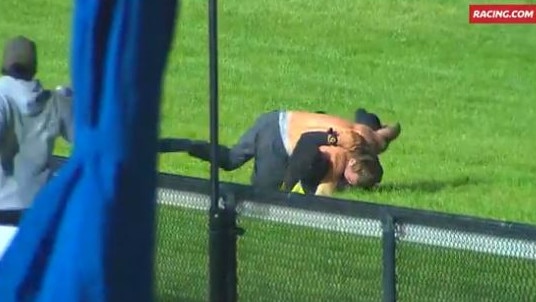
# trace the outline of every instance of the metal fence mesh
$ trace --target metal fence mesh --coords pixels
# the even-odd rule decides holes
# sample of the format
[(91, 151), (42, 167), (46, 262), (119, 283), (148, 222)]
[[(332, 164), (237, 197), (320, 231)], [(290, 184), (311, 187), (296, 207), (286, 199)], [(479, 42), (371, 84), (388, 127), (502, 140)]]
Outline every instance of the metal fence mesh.
[(208, 204), (209, 200), (208, 196), (183, 192), (175, 192), (164, 190), (159, 190), (159, 200), (157, 230), (156, 257), (155, 265), (156, 293), (157, 301), (167, 302), (176, 301), (192, 302), (197, 301), (208, 301), (208, 236), (207, 215), (205, 211), (201, 211), (194, 206), (186, 207), (184, 205), (196, 205)]
[(239, 301), (381, 301), (381, 241), (377, 238), (370, 238), (348, 233), (331, 231), (302, 226), (298, 226), (252, 218), (241, 218), (240, 224), (247, 232), (239, 241), (238, 251), (239, 269)]
[[(426, 301), (502, 301), (536, 301), (536, 251), (534, 243), (447, 230), (432, 230), (428, 228), (416, 226), (405, 226), (397, 242), (396, 257), (398, 301), (409, 301), (413, 302)], [(430, 245), (430, 241), (435, 241), (434, 245)]]
[[(240, 301), (380, 301), (382, 292), (382, 268), (381, 223), (376, 220), (348, 217), (271, 205), (252, 201), (243, 201), (238, 203), (239, 225), (247, 231), (238, 241), (238, 288)], [(396, 265), (398, 301), (536, 301), (536, 241), (523, 241), (421, 226), (398, 224), (397, 228)], [(209, 195), (159, 189), (158, 234), (156, 253), (156, 284), (158, 301), (208, 301), (208, 239), (207, 210), (210, 202)]]

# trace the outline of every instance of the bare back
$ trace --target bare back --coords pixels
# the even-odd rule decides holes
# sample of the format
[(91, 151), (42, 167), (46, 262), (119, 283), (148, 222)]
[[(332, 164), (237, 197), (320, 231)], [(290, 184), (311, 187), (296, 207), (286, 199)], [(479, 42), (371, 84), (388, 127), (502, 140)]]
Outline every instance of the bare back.
[(288, 130), (289, 128), (288, 139), (292, 151), (301, 135), (306, 132), (315, 131), (328, 131), (330, 127), (337, 132), (352, 131), (363, 137), (373, 150), (376, 150), (377, 154), (381, 153), (385, 148), (386, 143), (385, 140), (369, 127), (351, 122), (342, 118), (330, 115), (298, 111), (289, 111)]

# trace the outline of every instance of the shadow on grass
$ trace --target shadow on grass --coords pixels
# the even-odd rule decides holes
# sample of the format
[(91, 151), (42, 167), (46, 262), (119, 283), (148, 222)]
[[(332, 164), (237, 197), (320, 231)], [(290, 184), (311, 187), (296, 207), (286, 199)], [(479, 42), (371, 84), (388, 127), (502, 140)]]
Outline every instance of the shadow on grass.
[(410, 191), (432, 193), (447, 189), (453, 189), (465, 186), (475, 185), (480, 184), (485, 182), (481, 179), (479, 179), (472, 177), (465, 176), (446, 180), (432, 180), (430, 179), (413, 181), (405, 183), (401, 182), (393, 183), (388, 183), (380, 185), (375, 191), (380, 192), (389, 192)]

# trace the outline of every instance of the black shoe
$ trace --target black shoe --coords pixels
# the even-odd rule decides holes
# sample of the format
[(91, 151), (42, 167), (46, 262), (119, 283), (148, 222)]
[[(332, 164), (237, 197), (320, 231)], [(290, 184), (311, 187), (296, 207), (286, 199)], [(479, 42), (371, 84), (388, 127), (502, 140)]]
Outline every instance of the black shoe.
[(159, 145), (158, 149), (159, 153), (183, 152), (187, 152), (191, 149), (192, 141), (188, 139), (181, 139), (165, 138), (159, 140)]
[(364, 108), (360, 108), (355, 111), (355, 121), (356, 123), (365, 125), (371, 128), (375, 131), (383, 127), (382, 126), (379, 118), (376, 114), (367, 112)]

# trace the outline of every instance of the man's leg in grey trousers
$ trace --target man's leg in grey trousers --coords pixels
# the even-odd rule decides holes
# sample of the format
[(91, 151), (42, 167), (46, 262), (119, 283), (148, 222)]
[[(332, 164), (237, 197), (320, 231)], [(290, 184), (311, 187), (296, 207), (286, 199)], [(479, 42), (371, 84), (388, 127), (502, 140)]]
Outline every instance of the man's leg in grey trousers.
[[(227, 146), (219, 145), (219, 167), (227, 171), (231, 171), (237, 169), (255, 156), (255, 135), (258, 129), (254, 126), (247, 131), (233, 147), (229, 148)], [(204, 141), (192, 141), (188, 150), (188, 154), (199, 159), (210, 162), (211, 147), (210, 142)]]
[[(256, 155), (256, 150), (257, 136), (275, 120), (269, 115), (273, 113), (268, 113), (260, 116), (252, 127), (241, 136), (238, 142), (230, 148), (222, 145), (219, 146), (219, 167), (227, 171), (231, 171), (237, 169), (250, 160)], [(210, 161), (211, 147), (210, 142), (204, 141), (192, 141), (180, 139), (174, 141), (180, 141), (181, 146), (184, 147), (179, 151), (187, 151), (192, 156), (205, 161)], [(161, 140), (162, 149), (165, 150), (167, 146), (174, 145), (168, 140)], [(176, 148), (174, 150), (180, 149), (182, 148)]]
[(254, 170), (251, 176), (251, 183), (254, 187), (265, 190), (279, 190), (282, 184), (288, 161), (288, 155), (284, 144), (280, 127), (279, 113), (266, 117), (271, 121), (264, 126), (261, 132), (257, 134)]
[(288, 157), (283, 145), (281, 144), (280, 152), (277, 152), (277, 146), (274, 146), (274, 142), (266, 141), (265, 145), (262, 141), (259, 145), (259, 151), (255, 159), (254, 171), (251, 176), (251, 183), (253, 186), (263, 190), (278, 191), (282, 185), (288, 161)]
[[(159, 140), (159, 153), (166, 153), (187, 152), (192, 156), (205, 161), (210, 162), (211, 158), (210, 159), (211, 147), (210, 142), (198, 140), (193, 140), (181, 138), (164, 138)], [(239, 167), (248, 160), (251, 159), (249, 148), (245, 147), (250, 145), (249, 133), (246, 133), (239, 143), (232, 148), (221, 145), (218, 146), (219, 150), (219, 167), (225, 170), (230, 171)]]

